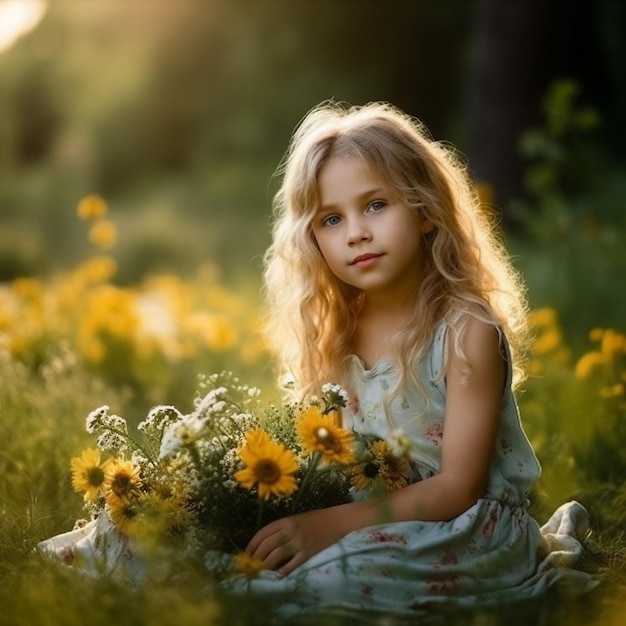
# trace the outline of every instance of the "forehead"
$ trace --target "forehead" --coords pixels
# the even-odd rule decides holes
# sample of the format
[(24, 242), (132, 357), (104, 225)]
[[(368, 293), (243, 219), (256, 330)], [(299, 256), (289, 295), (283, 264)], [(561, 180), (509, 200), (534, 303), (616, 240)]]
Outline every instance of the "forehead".
[(334, 204), (371, 190), (380, 190), (388, 187), (380, 173), (362, 158), (349, 156), (333, 156), (320, 168), (317, 179), (321, 205)]

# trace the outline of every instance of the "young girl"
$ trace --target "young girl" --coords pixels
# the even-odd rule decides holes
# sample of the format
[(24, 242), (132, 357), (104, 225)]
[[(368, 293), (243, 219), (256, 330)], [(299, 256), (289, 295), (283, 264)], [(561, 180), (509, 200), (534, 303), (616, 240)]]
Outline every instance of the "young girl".
[[(343, 416), (343, 427), (402, 444), (411, 456), (411, 483), (374, 500), (356, 498), (350, 503), (279, 519), (260, 529), (247, 546), (248, 555), (263, 561), (265, 569), (255, 579), (232, 578), (223, 584), (230, 593), (255, 593), (274, 599), (285, 614), (325, 610), (361, 609), (410, 614), (432, 603), (485, 604), (535, 597), (559, 581), (578, 593), (596, 585), (587, 573), (570, 568), (581, 554), (587, 529), (587, 512), (576, 502), (565, 503), (541, 529), (528, 512), (528, 495), (541, 470), (520, 423), (512, 388), (522, 378), (514, 363), (524, 345), (526, 312), (521, 284), (483, 211), (464, 170), (450, 149), (428, 139), (421, 125), (386, 103), (351, 108), (326, 102), (309, 113), (296, 131), (282, 168), (282, 185), (276, 196), (274, 241), (266, 256), (266, 285), (269, 308), (269, 335), (284, 373), (293, 376), (298, 394), (319, 394), (324, 383), (340, 383), (349, 391), (350, 403)], [(141, 575), (141, 565), (103, 515), (97, 525), (44, 542), (43, 548), (63, 556), (68, 545), (80, 543), (83, 562), (105, 557), (108, 565)]]
[(409, 442), (415, 481), (375, 501), (360, 501), (280, 519), (261, 529), (248, 544), (248, 554), (263, 561), (267, 570), (245, 587), (282, 598), (293, 611), (339, 606), (407, 612), (434, 602), (491, 603), (537, 596), (559, 580), (581, 593), (595, 584), (588, 574), (570, 568), (581, 553), (587, 526), (587, 512), (576, 501), (563, 505), (541, 529), (528, 512), (528, 494), (541, 470), (521, 425), (512, 389), (521, 379), (515, 360), (524, 345), (526, 312), (521, 283), (484, 212), (462, 165), (450, 149), (429, 139), (422, 125), (386, 103), (353, 108), (326, 102), (310, 112), (296, 130), (282, 167), (282, 184), (275, 199), (274, 241), (265, 258), (270, 338), (285, 373), (292, 375), (301, 394), (318, 393), (324, 381), (344, 384), (351, 398), (342, 426), (388, 439), (400, 435)]

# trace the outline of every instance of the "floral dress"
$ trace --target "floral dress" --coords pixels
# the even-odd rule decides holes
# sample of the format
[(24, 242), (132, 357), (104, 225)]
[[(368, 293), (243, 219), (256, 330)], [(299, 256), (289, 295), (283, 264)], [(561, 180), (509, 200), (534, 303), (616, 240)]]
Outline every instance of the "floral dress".
[[(578, 502), (564, 503), (541, 528), (529, 514), (528, 494), (540, 474), (539, 464), (521, 425), (508, 371), (497, 442), (486, 493), (473, 506), (453, 520), (432, 522), (417, 521), (386, 523), (358, 530), (317, 554), (285, 578), (272, 571), (262, 571), (253, 579), (235, 575), (220, 583), (222, 589), (231, 594), (257, 594), (271, 600), (284, 615), (324, 612), (362, 611), (412, 615), (434, 604), (451, 603), (462, 606), (485, 605), (537, 597), (559, 582), (571, 592), (582, 593), (598, 584), (590, 575), (572, 567), (583, 551), (582, 541), (588, 532), (588, 514)], [(415, 369), (421, 388), (410, 388), (387, 401), (397, 375), (392, 362), (382, 361), (367, 371), (358, 357), (351, 357), (352, 398), (344, 414), (344, 427), (389, 441), (402, 437), (410, 452), (412, 480), (424, 480), (440, 471), (446, 392), (442, 374), (447, 325), (443, 322), (437, 330), (429, 351)], [(54, 555), (69, 565), (80, 564), (82, 571), (115, 576), (129, 582), (141, 582), (146, 572), (139, 554), (105, 515), (81, 528), (41, 542), (40, 551)], [(206, 556), (207, 569), (214, 570), (231, 557), (212, 553)]]
[[(496, 448), (486, 494), (464, 513), (451, 521), (386, 523), (352, 532), (337, 543), (317, 554), (283, 580), (273, 572), (263, 572), (255, 580), (230, 583), (232, 590), (246, 590), (275, 596), (285, 613), (325, 610), (339, 611), (353, 609), (411, 614), (430, 605), (446, 602), (463, 606), (486, 605), (539, 596), (556, 583), (563, 583), (570, 592), (583, 593), (597, 584), (589, 574), (572, 568), (583, 551), (582, 541), (588, 532), (588, 514), (578, 502), (563, 504), (541, 528), (529, 514), (527, 494), (540, 475), (540, 466), (521, 425), (517, 405), (511, 390), (509, 370)], [(447, 326), (444, 322), (437, 330), (429, 351), (416, 370), (423, 389), (410, 389), (396, 397), (387, 407), (384, 398), (397, 381), (393, 365), (383, 360), (367, 371), (358, 357), (351, 357), (353, 396), (344, 417), (344, 426), (388, 440), (401, 433), (408, 438), (417, 479), (426, 479), (440, 470), (446, 391), (442, 373)]]

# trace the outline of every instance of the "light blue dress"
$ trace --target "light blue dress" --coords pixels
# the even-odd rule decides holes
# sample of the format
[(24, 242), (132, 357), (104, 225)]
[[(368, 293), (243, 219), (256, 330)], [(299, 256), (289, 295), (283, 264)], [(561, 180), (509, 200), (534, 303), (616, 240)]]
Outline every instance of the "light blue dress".
[[(510, 370), (504, 396), (501, 421), (486, 494), (464, 513), (451, 521), (386, 523), (350, 533), (339, 542), (317, 554), (283, 580), (268, 571), (251, 581), (230, 583), (232, 587), (275, 596), (285, 613), (330, 610), (338, 611), (356, 609), (409, 615), (436, 603), (451, 603), (464, 606), (487, 605), (539, 596), (557, 582), (573, 593), (583, 593), (598, 584), (589, 574), (572, 568), (583, 551), (582, 542), (589, 531), (587, 511), (577, 501), (563, 504), (542, 528), (528, 513), (528, 493), (540, 475), (540, 466), (521, 424), (517, 405), (512, 391)], [(447, 326), (444, 322), (437, 330), (430, 348), (416, 371), (424, 389), (412, 388), (394, 398), (388, 408), (383, 400), (397, 379), (392, 362), (380, 362), (368, 371), (357, 356), (351, 357), (353, 396), (344, 417), (344, 426), (386, 439), (399, 430), (410, 439), (412, 456), (420, 480), (440, 472), (446, 393), (442, 372)]]
[[(564, 503), (541, 528), (528, 512), (528, 494), (541, 473), (539, 463), (523, 430), (508, 371), (502, 413), (486, 494), (464, 513), (451, 521), (386, 523), (358, 530), (317, 554), (285, 578), (272, 571), (262, 571), (257, 578), (233, 577), (222, 584), (225, 591), (236, 595), (254, 593), (273, 601), (284, 615), (318, 612), (371, 611), (410, 616), (435, 604), (448, 603), (464, 606), (489, 605), (540, 596), (557, 583), (577, 594), (592, 589), (597, 583), (588, 573), (572, 568), (583, 551), (582, 543), (588, 532), (588, 514), (578, 502)], [(409, 439), (415, 480), (425, 479), (440, 472), (446, 393), (442, 372), (447, 326), (444, 322), (437, 330), (428, 353), (415, 369), (423, 389), (411, 388), (393, 398), (388, 407), (384, 400), (395, 385), (397, 375), (391, 362), (380, 362), (368, 371), (356, 356), (351, 357), (350, 368), (354, 394), (344, 414), (344, 427), (386, 438), (400, 431)], [(86, 527), (40, 543), (40, 551), (55, 554), (70, 565), (79, 555), (82, 568), (139, 581), (145, 572), (139, 557), (104, 515)], [(210, 570), (221, 559), (209, 554), (206, 565)]]

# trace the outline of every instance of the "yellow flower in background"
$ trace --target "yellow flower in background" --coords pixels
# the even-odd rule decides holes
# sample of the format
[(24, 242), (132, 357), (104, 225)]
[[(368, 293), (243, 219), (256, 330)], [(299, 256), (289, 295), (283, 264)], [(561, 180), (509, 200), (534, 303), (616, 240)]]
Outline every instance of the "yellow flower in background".
[(528, 319), (529, 325), (534, 328), (539, 328), (557, 325), (558, 321), (556, 312), (553, 308), (543, 307), (530, 312)]
[(244, 552), (240, 552), (235, 555), (233, 564), (235, 572), (239, 574), (242, 574), (248, 578), (256, 578), (260, 571), (264, 569), (264, 564), (262, 560), (251, 556)]
[(78, 282), (85, 285), (88, 285), (108, 282), (114, 277), (117, 271), (117, 263), (112, 257), (103, 255), (94, 257), (86, 261), (76, 268), (73, 275)]
[(11, 282), (11, 289), (17, 297), (23, 300), (39, 300), (43, 297), (44, 289), (43, 285), (39, 280), (32, 278), (17, 278)]
[(598, 327), (593, 329), (589, 332), (589, 339), (592, 341), (597, 342), (601, 341), (602, 337), (604, 333), (604, 329)]
[(601, 369), (608, 365), (610, 361), (605, 354), (597, 351), (592, 351), (583, 355), (576, 364), (575, 369), (575, 377), (580, 380), (583, 380), (588, 378)]
[(327, 463), (351, 464), (355, 461), (353, 449), (354, 437), (352, 432), (337, 425), (337, 417), (335, 413), (323, 415), (320, 408), (316, 406), (311, 406), (303, 411), (300, 415), (296, 426), (303, 448), (310, 453), (321, 453), (323, 460)]
[(615, 358), (615, 356), (622, 354), (626, 354), (626, 336), (611, 329), (606, 329), (602, 335), (601, 344), (601, 352), (611, 360)]
[(115, 224), (109, 220), (103, 220), (94, 223), (89, 230), (89, 241), (101, 249), (108, 249), (114, 247), (117, 241), (117, 230)]
[(105, 200), (100, 196), (96, 194), (92, 194), (84, 197), (79, 201), (77, 208), (77, 213), (80, 218), (86, 220), (92, 220), (99, 219), (105, 216), (108, 210), (108, 206)]
[(237, 343), (239, 339), (239, 331), (230, 319), (223, 315), (204, 312), (191, 313), (185, 321), (185, 330), (191, 334), (199, 336), (208, 348), (217, 352), (225, 351), (234, 347)]
[(101, 494), (105, 481), (107, 467), (110, 463), (109, 460), (100, 463), (100, 451), (95, 448), (88, 448), (78, 457), (71, 460), (71, 480), (73, 488), (79, 492), (85, 491), (84, 497), (86, 501), (92, 502), (96, 501)]
[(121, 499), (128, 499), (139, 493), (141, 483), (140, 472), (140, 468), (131, 461), (117, 459), (108, 465), (105, 474), (105, 489), (107, 496), (107, 502), (110, 494)]
[(296, 481), (294, 474), (299, 467), (294, 454), (282, 445), (272, 440), (263, 430), (257, 429), (246, 433), (246, 442), (239, 452), (240, 457), (246, 467), (236, 472), (234, 478), (245, 488), (250, 490), (257, 484), (259, 498), (267, 500), (273, 495), (280, 497), (290, 495), (296, 488)]
[(561, 331), (557, 327), (552, 327), (545, 330), (535, 339), (534, 346), (534, 352), (539, 355), (547, 354), (554, 351), (560, 346), (562, 339)]
[(602, 398), (607, 399), (616, 398), (624, 396), (625, 388), (623, 383), (620, 382), (613, 385), (599, 389), (598, 395)]

